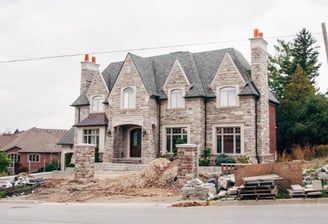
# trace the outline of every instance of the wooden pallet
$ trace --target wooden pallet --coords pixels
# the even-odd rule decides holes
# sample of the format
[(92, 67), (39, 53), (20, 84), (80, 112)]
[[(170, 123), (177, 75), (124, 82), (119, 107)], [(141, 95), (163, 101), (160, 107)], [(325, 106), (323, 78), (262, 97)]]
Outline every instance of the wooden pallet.
[(244, 186), (240, 188), (239, 187), (238, 194), (239, 199), (250, 198), (248, 199), (255, 198), (256, 200), (261, 199), (275, 199), (278, 193), (278, 190), (276, 185), (268, 187), (246, 187)]

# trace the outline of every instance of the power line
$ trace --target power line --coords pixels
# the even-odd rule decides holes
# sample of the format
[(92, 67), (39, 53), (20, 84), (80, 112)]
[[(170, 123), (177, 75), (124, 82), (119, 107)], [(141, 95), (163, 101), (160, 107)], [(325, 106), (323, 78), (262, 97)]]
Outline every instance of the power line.
[[(218, 41), (200, 42), (183, 44), (171, 45), (166, 45), (154, 47), (137, 48), (114, 50), (103, 51), (89, 52), (87, 53), (94, 55), (105, 54), (109, 54), (126, 52), (139, 51), (143, 51), (161, 49), (175, 48), (180, 47), (193, 46), (210, 45), (214, 44), (231, 43), (239, 42), (248, 41), (248, 39), (241, 39), (239, 40), (232, 40)], [(44, 60), (49, 59), (62, 58), (73, 57), (82, 56), (86, 53), (75, 53), (73, 54), (66, 54), (49, 56), (35, 57), (18, 59), (6, 60), (0, 61), (0, 64), (9, 63), (23, 62), (30, 61)], [(266, 39), (283, 38), (287, 38), (294, 37), (297, 35), (285, 35), (281, 36), (270, 36), (264, 38)], [(322, 34), (319, 32), (318, 33), (314, 33), (311, 35), (317, 35)]]

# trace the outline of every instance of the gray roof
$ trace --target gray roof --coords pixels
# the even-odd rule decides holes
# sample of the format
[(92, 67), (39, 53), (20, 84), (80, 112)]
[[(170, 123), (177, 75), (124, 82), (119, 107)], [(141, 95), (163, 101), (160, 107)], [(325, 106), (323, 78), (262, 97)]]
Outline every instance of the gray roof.
[(84, 119), (74, 126), (79, 127), (96, 126), (107, 126), (108, 124), (108, 120), (105, 114), (106, 113), (91, 113), (93, 114), (89, 114), (89, 116)]
[(269, 92), (269, 99), (272, 103), (279, 104), (279, 102), (277, 98), (275, 96), (270, 90)]
[[(161, 89), (163, 86), (175, 61), (179, 61), (192, 87), (187, 93), (186, 97), (215, 97), (214, 93), (209, 88), (210, 85), (225, 55), (226, 55), (228, 52), (246, 82), (250, 81), (250, 65), (242, 55), (240, 52), (232, 48), (228, 48), (226, 49), (198, 53), (184, 52), (176, 52), (168, 54), (144, 58), (130, 53), (129, 54), (134, 63), (149, 94), (155, 96), (159, 96), (162, 98), (166, 98), (165, 93)], [(117, 62), (109, 65), (103, 72), (103, 76), (109, 90), (111, 90), (117, 78), (123, 63), (124, 62)]]
[(85, 94), (81, 95), (73, 102), (71, 106), (83, 106), (90, 105), (89, 101)]
[(258, 97), (261, 95), (259, 93), (253, 82), (249, 81), (251, 82), (247, 82), (243, 89), (239, 94), (239, 96), (247, 96), (252, 95)]
[(33, 152), (42, 153), (59, 152), (63, 149), (56, 144), (63, 136), (67, 130), (53, 129), (42, 129), (34, 127), (26, 131), (18, 133), (17, 137), (1, 148), (1, 151), (6, 151), (13, 148), (18, 148), (21, 150), (18, 152)]
[(59, 145), (73, 145), (74, 143), (74, 127), (72, 127), (66, 132), (65, 132), (64, 136), (56, 143)]

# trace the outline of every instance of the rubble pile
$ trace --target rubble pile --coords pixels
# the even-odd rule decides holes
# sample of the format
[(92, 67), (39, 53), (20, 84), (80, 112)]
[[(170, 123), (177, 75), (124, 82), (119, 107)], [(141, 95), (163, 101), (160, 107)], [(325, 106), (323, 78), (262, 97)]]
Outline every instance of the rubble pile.
[(199, 179), (195, 178), (197, 179), (192, 179), (192, 180), (187, 182), (181, 189), (182, 193), (182, 198), (185, 199), (206, 199), (210, 193), (210, 195), (215, 195), (217, 192), (216, 188), (214, 183), (205, 183)]

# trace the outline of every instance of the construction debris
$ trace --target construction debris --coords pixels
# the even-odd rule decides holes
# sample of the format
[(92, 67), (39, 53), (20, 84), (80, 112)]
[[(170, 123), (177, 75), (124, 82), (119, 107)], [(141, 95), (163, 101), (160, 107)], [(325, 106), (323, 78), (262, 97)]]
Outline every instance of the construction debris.
[(275, 174), (271, 174), (269, 175), (255, 176), (251, 177), (247, 177), (243, 178), (244, 184), (238, 188), (238, 195), (239, 199), (250, 198), (254, 198), (257, 200), (263, 198), (268, 198), (275, 199), (278, 193), (277, 185), (275, 183), (276, 180), (282, 179), (281, 177)]

